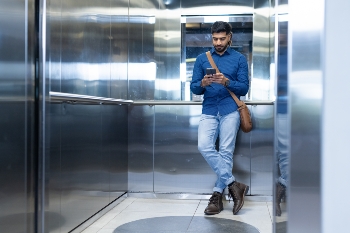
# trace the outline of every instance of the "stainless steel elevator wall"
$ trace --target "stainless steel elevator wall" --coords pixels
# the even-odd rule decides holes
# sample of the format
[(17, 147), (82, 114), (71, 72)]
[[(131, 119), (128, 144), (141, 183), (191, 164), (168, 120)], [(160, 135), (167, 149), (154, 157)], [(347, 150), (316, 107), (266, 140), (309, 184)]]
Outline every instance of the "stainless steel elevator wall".
[(99, 96), (121, 99), (127, 99), (127, 84), (128, 40), (128, 6), (127, 2), (121, 1), (101, 1), (87, 0), (70, 1), (52, 0), (48, 6), (47, 21), (47, 40), (48, 61), (50, 65), (50, 70), (49, 75), (51, 83), (51, 91), (86, 95)]
[[(128, 188), (127, 178), (128, 150), (128, 107), (124, 105), (75, 104), (47, 102), (45, 107), (46, 113), (46, 138), (45, 167), (46, 175), (44, 185), (45, 219), (42, 224), (46, 232), (69, 232), (126, 192)], [(43, 30), (46, 36), (46, 64), (45, 75), (49, 82), (49, 91), (123, 99), (127, 99), (128, 43), (128, 1), (99, 1), (87, 0), (69, 1), (53, 0), (47, 4), (46, 26)]]
[(0, 116), (0, 228), (0, 232), (12, 233), (17, 232), (23, 232), (34, 233), (34, 170), (35, 166), (34, 145), (33, 136), (35, 132), (34, 127), (34, 46), (34, 0), (21, 1), (17, 0), (0, 0)]
[[(301, 232), (309, 232), (311, 233), (322, 232), (322, 224), (323, 220), (321, 214), (324, 208), (321, 204), (322, 192), (321, 194), (322, 187), (321, 182), (323, 165), (321, 164), (322, 150), (322, 134), (324, 111), (325, 113), (324, 104), (328, 97), (324, 93), (326, 82), (324, 74), (328, 67), (324, 60), (326, 56), (325, 51), (329, 51), (335, 49), (335, 47), (325, 47), (326, 32), (328, 32), (325, 26), (329, 23), (325, 17), (325, 2), (310, 1), (300, 9), (301, 1), (295, 0), (288, 0), (289, 11), (288, 42), (288, 84), (289, 114), (288, 122), (290, 129), (289, 135), (290, 173), (288, 207), (289, 219), (287, 231), (292, 233)], [(338, 33), (340, 38), (348, 32)], [(338, 135), (332, 135), (335, 137), (341, 137), (341, 131)], [(333, 61), (342, 61), (342, 58), (338, 58)], [(314, 8), (315, 4), (319, 5), (317, 9)], [(304, 16), (307, 12), (308, 17)], [(337, 211), (333, 212), (343, 214)], [(335, 14), (339, 12), (334, 11)]]
[(68, 232), (82, 223), (101, 209), (109, 204), (122, 194), (127, 191), (127, 110), (127, 106), (105, 105), (75, 105), (63, 103), (50, 104), (50, 112), (48, 116), (50, 128), (49, 160), (47, 164), (48, 175), (46, 185), (46, 211), (48, 215), (45, 222), (46, 228), (50, 232)]

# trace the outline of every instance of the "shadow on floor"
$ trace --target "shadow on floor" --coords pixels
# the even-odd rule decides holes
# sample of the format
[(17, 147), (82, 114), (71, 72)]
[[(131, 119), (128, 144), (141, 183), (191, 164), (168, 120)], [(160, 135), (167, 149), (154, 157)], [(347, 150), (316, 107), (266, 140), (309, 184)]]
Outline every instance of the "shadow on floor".
[(168, 232), (175, 233), (214, 233), (212, 232), (218, 233), (222, 232), (229, 233), (259, 233), (259, 231), (254, 227), (248, 224), (241, 222), (233, 220), (227, 219), (208, 217), (176, 216), (169, 216), (167, 217), (159, 217), (155, 218), (143, 219), (124, 224), (115, 229), (113, 233), (125, 233), (129, 232), (136, 233), (164, 233)]

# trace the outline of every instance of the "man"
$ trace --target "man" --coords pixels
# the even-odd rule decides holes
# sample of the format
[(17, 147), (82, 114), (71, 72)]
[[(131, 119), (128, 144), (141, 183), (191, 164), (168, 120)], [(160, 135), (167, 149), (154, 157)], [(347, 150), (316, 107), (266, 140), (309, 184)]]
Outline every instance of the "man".
[[(213, 47), (210, 52), (220, 72), (212, 75), (206, 75), (206, 68), (212, 68), (208, 59), (205, 53), (199, 55), (196, 60), (193, 71), (193, 75), (191, 83), (191, 91), (195, 94), (199, 95), (204, 94), (202, 109), (202, 113), (199, 124), (198, 133), (198, 149), (213, 170), (217, 175), (217, 180), (213, 189), (213, 193), (205, 210), (205, 214), (219, 214), (223, 209), (222, 199), (225, 188), (228, 187), (229, 195), (232, 196), (234, 203), (233, 214), (237, 214), (244, 204), (244, 197), (250, 188), (247, 185), (237, 182), (232, 174), (233, 160), (233, 153), (235, 146), (236, 137), (240, 124), (240, 118), (237, 105), (227, 90), (231, 90), (238, 98), (247, 94), (249, 88), (248, 71), (247, 61), (244, 56), (230, 48), (232, 36), (231, 32), (232, 28), (230, 24), (222, 21), (217, 21), (212, 26), (211, 30)], [(219, 149), (217, 152), (215, 145), (217, 137), (219, 137)]]

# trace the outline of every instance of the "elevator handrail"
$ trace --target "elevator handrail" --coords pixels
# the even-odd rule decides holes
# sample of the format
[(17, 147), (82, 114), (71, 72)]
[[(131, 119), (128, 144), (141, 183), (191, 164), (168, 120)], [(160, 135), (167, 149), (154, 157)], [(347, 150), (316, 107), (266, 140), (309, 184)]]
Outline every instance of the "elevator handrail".
[[(138, 101), (133, 101), (132, 105), (202, 105), (202, 102), (200, 101), (179, 101), (153, 100), (155, 101), (149, 100), (136, 100)], [(244, 101), (246, 105), (273, 105), (274, 103), (274, 101), (249, 101), (243, 100), (243, 103)]]
[[(175, 101), (169, 100), (171, 101), (161, 100), (135, 100), (137, 101), (130, 100), (118, 99), (101, 97), (85, 95), (81, 95), (68, 93), (56, 92), (50, 92), (50, 100), (53, 101), (73, 103), (79, 103), (102, 104), (116, 104), (121, 105), (125, 104), (130, 105), (151, 105), (149, 106), (158, 105), (200, 105), (203, 103), (200, 101)], [(273, 105), (275, 101), (243, 101), (248, 105)]]
[(103, 104), (116, 104), (120, 105), (127, 104), (131, 104), (134, 102), (131, 100), (118, 99), (110, 98), (93, 96), (85, 95), (81, 95), (68, 93), (56, 92), (50, 92), (50, 100), (53, 101), (65, 102), (74, 103), (82, 103)]

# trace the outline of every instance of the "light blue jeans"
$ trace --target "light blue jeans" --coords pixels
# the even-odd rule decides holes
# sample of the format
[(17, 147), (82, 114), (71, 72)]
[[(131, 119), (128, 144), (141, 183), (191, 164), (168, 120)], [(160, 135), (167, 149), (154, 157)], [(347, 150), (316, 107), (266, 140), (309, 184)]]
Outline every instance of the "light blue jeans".
[[(240, 120), (239, 111), (234, 112), (223, 116), (219, 115), (215, 116), (202, 114), (200, 119), (198, 131), (198, 149), (209, 165), (217, 175), (217, 180), (213, 189), (213, 191), (222, 193), (226, 186), (236, 180), (232, 174), (233, 160), (233, 153), (235, 146), (236, 137), (240, 124)], [(216, 150), (215, 146), (216, 140), (219, 135), (219, 151)]]

